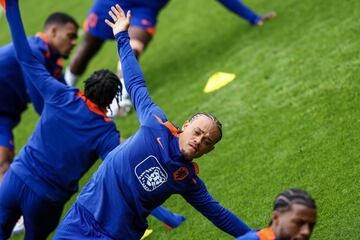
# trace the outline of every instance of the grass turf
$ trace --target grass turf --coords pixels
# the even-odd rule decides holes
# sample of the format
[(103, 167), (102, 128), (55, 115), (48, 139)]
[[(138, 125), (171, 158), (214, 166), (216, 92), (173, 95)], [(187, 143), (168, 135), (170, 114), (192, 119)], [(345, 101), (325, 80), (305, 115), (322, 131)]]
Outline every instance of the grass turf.
[[(262, 27), (254, 28), (227, 11), (214, 1), (199, 0), (195, 1), (172, 0), (160, 16), (156, 36), (140, 60), (152, 98), (164, 109), (170, 119), (180, 125), (192, 112), (207, 111), (215, 113), (224, 125), (224, 138), (213, 153), (199, 160), (200, 175), (215, 198), (254, 228), (265, 227), (270, 218), (272, 202), (277, 193), (288, 187), (301, 187), (309, 191), (318, 202), (319, 218), (312, 239), (357, 239), (360, 234), (359, 204), (360, 164), (360, 67), (360, 48), (358, 42), (360, 31), (359, 13), (360, 2), (355, 0), (343, 1), (328, 0), (278, 1), (244, 1), (253, 8), (263, 13), (271, 9), (278, 11), (278, 17)], [(169, 232), (151, 217), (149, 223), (154, 232), (148, 239), (232, 239), (212, 225), (178, 196), (173, 196), (164, 206), (189, 218), (179, 229)], [(48, 13), (57, 10), (69, 12), (81, 22), (90, 6), (92, 1), (51, 3), (46, 1), (21, 1), (23, 17), (28, 34), (33, 34), (38, 31)], [(233, 72), (238, 76), (231, 84), (216, 92), (206, 95), (202, 91), (208, 77), (216, 71)], [(114, 43), (108, 43), (92, 63), (84, 76), (99, 68), (108, 68), (115, 70), (117, 57)], [(22, 122), (15, 130), (16, 144), (18, 149), (25, 144), (34, 127), (37, 117), (31, 108), (23, 116)], [(125, 138), (138, 128), (135, 113), (124, 119), (115, 120)], [(10, 40), (3, 15), (0, 20), (0, 43), (4, 44)], [(90, 178), (96, 166), (81, 180), (82, 185)], [(75, 198), (66, 205), (67, 210)]]

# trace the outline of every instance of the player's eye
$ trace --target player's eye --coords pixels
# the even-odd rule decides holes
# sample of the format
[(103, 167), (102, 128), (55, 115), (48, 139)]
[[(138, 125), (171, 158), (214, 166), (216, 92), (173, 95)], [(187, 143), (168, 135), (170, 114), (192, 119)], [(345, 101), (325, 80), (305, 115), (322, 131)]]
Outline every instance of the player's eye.
[(196, 129), (194, 129), (194, 133), (197, 137), (198, 136), (201, 134), (200, 130)]
[(298, 226), (300, 227), (306, 223), (302, 220), (294, 220), (294, 223)]

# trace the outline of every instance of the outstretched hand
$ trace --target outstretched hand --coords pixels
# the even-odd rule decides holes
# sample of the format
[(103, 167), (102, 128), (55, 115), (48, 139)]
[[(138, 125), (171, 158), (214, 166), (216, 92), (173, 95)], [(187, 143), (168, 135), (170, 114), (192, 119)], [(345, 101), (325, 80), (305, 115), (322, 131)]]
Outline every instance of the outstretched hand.
[(105, 19), (105, 23), (113, 29), (113, 32), (114, 36), (118, 33), (120, 32), (127, 31), (129, 27), (131, 18), (131, 13), (129, 10), (125, 16), (125, 14), (122, 8), (117, 4), (116, 3), (116, 7), (112, 6), (110, 11), (109, 12), (110, 17), (113, 19), (114, 23), (107, 19)]

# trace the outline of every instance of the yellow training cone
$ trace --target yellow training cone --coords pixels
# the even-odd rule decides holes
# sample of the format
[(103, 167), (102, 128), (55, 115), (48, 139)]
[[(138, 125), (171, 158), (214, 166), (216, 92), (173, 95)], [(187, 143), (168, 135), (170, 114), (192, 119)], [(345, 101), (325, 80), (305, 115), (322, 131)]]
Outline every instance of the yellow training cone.
[(210, 77), (204, 89), (205, 94), (206, 93), (209, 93), (219, 89), (223, 87), (235, 79), (236, 75), (232, 73), (217, 72)]
[(153, 231), (152, 229), (146, 229), (145, 233), (144, 234), (141, 239), (142, 240), (149, 236)]

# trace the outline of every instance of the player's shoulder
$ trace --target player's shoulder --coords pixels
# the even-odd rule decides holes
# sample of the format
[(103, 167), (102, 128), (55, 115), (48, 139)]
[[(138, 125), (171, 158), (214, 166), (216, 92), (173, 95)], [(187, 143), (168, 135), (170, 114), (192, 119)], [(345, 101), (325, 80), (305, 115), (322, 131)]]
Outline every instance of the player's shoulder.
[(34, 49), (38, 49), (47, 50), (47, 45), (45, 41), (40, 37), (36, 35), (34, 36), (32, 36), (28, 37), (28, 41), (31, 48)]
[(180, 133), (181, 132), (180, 128), (176, 126), (176, 125), (169, 121), (167, 119), (165, 116), (161, 117), (155, 114), (153, 114), (153, 121), (159, 128), (164, 130), (168, 132), (169, 134), (177, 137)]

